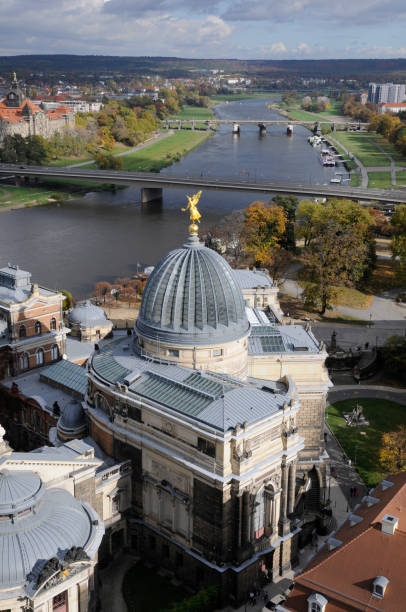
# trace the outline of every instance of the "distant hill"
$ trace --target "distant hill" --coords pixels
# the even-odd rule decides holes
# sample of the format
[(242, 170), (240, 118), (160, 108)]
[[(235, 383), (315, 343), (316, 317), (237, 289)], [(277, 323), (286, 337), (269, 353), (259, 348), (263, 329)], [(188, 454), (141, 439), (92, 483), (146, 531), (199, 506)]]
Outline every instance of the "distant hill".
[(193, 59), (169, 57), (141, 57), (82, 55), (21, 55), (17, 56), (0, 56), (0, 74), (16, 72), (23, 76), (33, 72), (42, 72), (47, 75), (65, 73), (86, 76), (90, 74), (101, 75), (127, 74), (132, 73), (149, 75), (158, 74), (170, 77), (182, 77), (191, 76), (191, 71), (201, 71), (220, 68), (226, 72), (236, 72), (264, 77), (277, 77), (289, 73), (293, 76), (352, 78), (395, 78), (406, 79), (406, 59), (355, 59), (319, 60), (249, 60), (227, 59)]

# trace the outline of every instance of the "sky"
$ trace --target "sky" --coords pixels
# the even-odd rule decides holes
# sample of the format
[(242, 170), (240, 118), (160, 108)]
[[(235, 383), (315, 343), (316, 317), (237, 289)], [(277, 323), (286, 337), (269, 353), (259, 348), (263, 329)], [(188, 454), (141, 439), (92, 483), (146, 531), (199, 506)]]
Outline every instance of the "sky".
[(73, 53), (80, 54), (146, 56), (171, 56), (195, 58), (285, 59), (359, 58), (406, 57), (406, 0), (141, 0), (0, 0), (0, 55)]

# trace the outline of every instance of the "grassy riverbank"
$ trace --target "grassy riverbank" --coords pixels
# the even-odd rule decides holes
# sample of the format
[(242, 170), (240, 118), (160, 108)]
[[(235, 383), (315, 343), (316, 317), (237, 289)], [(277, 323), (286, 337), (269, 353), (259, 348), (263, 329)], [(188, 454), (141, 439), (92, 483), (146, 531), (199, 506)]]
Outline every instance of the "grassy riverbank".
[(18, 187), (10, 185), (2, 185), (0, 188), (0, 210), (7, 210), (17, 208), (21, 208), (41, 205), (55, 202), (55, 198), (53, 198), (55, 191), (42, 186), (30, 187)]
[[(338, 141), (359, 159), (362, 164), (367, 167), (389, 166), (390, 162), (386, 155), (375, 145), (378, 144), (375, 133), (367, 132), (362, 133), (356, 132), (350, 132), (338, 131), (334, 133), (334, 138)], [(395, 152), (392, 146), (391, 148), (393, 152)]]
[(186, 105), (173, 117), (170, 119), (193, 120), (206, 120), (210, 119), (214, 117), (214, 113), (210, 108), (200, 107)]
[(248, 99), (268, 99), (277, 97), (279, 98), (282, 93), (276, 93), (272, 92), (266, 93), (248, 93), (233, 94), (215, 94), (210, 97), (211, 104), (216, 104), (224, 102), (240, 101)]
[(166, 167), (179, 160), (190, 151), (197, 147), (208, 138), (212, 135), (211, 131), (205, 132), (176, 130), (174, 134), (160, 141), (154, 143), (149, 146), (129, 154), (123, 157), (123, 170), (132, 171), (159, 172), (162, 168)]

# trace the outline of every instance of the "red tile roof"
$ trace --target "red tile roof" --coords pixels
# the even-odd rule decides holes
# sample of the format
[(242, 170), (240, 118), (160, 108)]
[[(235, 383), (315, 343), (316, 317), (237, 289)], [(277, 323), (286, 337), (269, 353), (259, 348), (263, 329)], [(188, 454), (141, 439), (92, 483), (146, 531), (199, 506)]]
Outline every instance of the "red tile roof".
[[(322, 548), (304, 572), (295, 578), (296, 585), (284, 606), (288, 610), (302, 612), (304, 603), (312, 592), (319, 592), (329, 600), (325, 612), (332, 612), (338, 610), (378, 610), (390, 612), (404, 612), (406, 608), (406, 582), (405, 578), (406, 558), (406, 473), (401, 473), (387, 478), (393, 485), (388, 488), (382, 487), (382, 483), (370, 494), (379, 501), (369, 506), (364, 502), (353, 514), (362, 517), (362, 521), (352, 526), (348, 519), (334, 535), (334, 540), (339, 540), (342, 544), (330, 552), (327, 545)], [(381, 529), (381, 521), (385, 513), (400, 518), (394, 536), (383, 533)], [(389, 581), (383, 599), (372, 594), (373, 580), (378, 576), (385, 576)]]

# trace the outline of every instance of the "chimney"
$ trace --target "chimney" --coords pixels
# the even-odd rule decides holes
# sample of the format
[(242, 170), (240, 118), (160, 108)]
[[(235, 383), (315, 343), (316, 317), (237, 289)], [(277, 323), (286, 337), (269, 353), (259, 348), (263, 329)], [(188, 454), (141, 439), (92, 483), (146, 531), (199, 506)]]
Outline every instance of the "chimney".
[(394, 535), (396, 529), (399, 521), (399, 518), (388, 514), (385, 514), (382, 518), (382, 532), (389, 535)]

